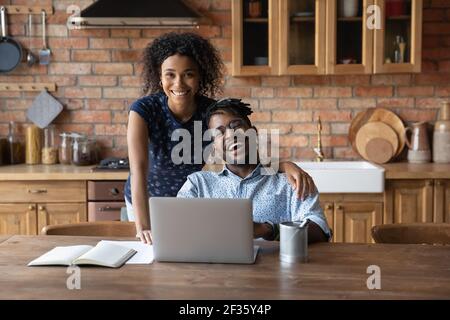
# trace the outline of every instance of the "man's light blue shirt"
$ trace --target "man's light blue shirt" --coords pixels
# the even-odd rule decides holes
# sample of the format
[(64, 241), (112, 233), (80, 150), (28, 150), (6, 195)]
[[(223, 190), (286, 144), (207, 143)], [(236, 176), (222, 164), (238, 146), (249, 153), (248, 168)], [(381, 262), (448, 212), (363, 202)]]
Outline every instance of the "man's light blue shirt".
[(296, 192), (292, 188), (287, 179), (285, 174), (281, 173), (277, 173), (272, 175), (261, 175), (261, 165), (258, 165), (247, 177), (243, 178), (239, 177), (224, 166), (223, 170), (219, 172), (202, 171), (191, 174), (187, 177), (187, 180), (177, 194), (178, 197), (191, 198), (239, 198), (252, 199), (253, 207), (253, 220), (260, 223), (269, 222), (275, 224), (288, 221), (299, 221), (307, 218), (319, 225), (324, 232), (330, 237), (330, 231), (325, 217), (319, 203), (319, 194), (316, 192), (310, 195), (302, 201), (297, 196)]

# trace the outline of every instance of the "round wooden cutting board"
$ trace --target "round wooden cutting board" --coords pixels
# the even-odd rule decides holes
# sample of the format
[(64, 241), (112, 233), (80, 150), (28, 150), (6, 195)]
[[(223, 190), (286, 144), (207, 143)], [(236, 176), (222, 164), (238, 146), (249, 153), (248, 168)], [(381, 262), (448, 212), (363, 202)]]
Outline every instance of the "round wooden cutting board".
[(389, 141), (382, 138), (374, 138), (369, 140), (366, 146), (365, 151), (369, 161), (374, 162), (378, 164), (383, 164), (388, 162), (394, 155), (394, 151), (392, 145)]
[(398, 140), (398, 144), (397, 149), (394, 149), (394, 157), (398, 156), (402, 151), (405, 145), (405, 140), (404, 133), (405, 127), (401, 119), (393, 112), (389, 110), (382, 108), (370, 108), (357, 114), (353, 119), (350, 125), (349, 130), (349, 140), (355, 152), (359, 153), (362, 156), (358, 149), (356, 145), (356, 136), (361, 128), (367, 123), (379, 121), (384, 123), (388, 125), (393, 129), (397, 136)]
[[(385, 123), (380, 121), (373, 122), (369, 122), (362, 126), (358, 131), (355, 141), (357, 150), (362, 157), (367, 160), (371, 161), (366, 152), (366, 148), (369, 141), (376, 138), (380, 138), (385, 140), (391, 144), (393, 152), (392, 152), (395, 156), (394, 150), (398, 150), (399, 142), (398, 137), (394, 129)], [(377, 143), (374, 147), (372, 141), (371, 151), (375, 147), (376, 149)], [(376, 151), (372, 151), (371, 154), (376, 153)], [(380, 148), (380, 153), (382, 149), (386, 149), (384, 148)], [(383, 147), (383, 143), (381, 143), (381, 147)], [(380, 145), (379, 141), (377, 145)]]

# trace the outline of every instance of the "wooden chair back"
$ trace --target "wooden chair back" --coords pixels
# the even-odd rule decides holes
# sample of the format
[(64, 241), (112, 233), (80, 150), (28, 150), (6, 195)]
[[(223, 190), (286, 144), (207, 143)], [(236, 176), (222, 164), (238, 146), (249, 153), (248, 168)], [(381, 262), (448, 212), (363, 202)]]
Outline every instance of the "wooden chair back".
[(108, 221), (97, 221), (95, 222), (85, 222), (70, 224), (50, 225), (43, 228), (40, 234), (47, 235), (55, 235), (78, 236), (91, 236), (114, 237), (136, 237), (136, 230), (134, 222)]
[(386, 243), (409, 244), (450, 244), (450, 223), (414, 223), (410, 224), (391, 224), (374, 226), (371, 231), (372, 236), (376, 243)]

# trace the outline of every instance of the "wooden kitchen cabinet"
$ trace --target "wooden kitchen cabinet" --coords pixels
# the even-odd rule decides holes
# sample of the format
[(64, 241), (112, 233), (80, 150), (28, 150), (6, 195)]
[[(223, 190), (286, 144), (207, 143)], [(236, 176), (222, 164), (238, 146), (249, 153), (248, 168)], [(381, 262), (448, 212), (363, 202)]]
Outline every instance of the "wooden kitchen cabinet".
[(83, 222), (87, 221), (86, 203), (67, 203), (63, 204), (57, 203), (48, 203), (44, 204), (38, 204), (37, 208), (38, 218), (38, 226), (37, 233), (39, 234), (44, 226), (51, 225), (73, 223)]
[(336, 242), (365, 243), (374, 242), (371, 235), (371, 229), (373, 226), (382, 224), (382, 208), (383, 206), (381, 202), (354, 203), (348, 202), (350, 203), (337, 203), (335, 207), (335, 213), (334, 224), (336, 232), (335, 239)]
[(316, 75), (325, 73), (325, 42), (326, 0), (309, 0), (305, 1), (287, 0), (280, 0), (279, 39), (278, 47), (279, 55), (279, 73), (284, 75), (307, 74)]
[(41, 230), (44, 226), (52, 224), (73, 223), (87, 221), (86, 206), (86, 181), (2, 181), (0, 184), (0, 198), (2, 202), (0, 205), (0, 234), (23, 234), (34, 235), (39, 234)]
[(387, 180), (385, 194), (385, 223), (403, 223), (426, 222), (434, 222), (439, 223), (443, 222), (450, 223), (450, 180), (446, 179), (407, 179), (403, 180)]
[[(395, 7), (400, 2), (385, 0), (358, 0), (358, 15), (350, 17), (341, 16), (339, 8), (347, 0), (306, 0), (302, 1), (292, 0), (258, 0), (263, 9), (261, 17), (253, 18), (248, 16), (249, 0), (237, 0), (232, 2), (232, 75), (237, 76), (255, 75), (350, 74), (398, 73), (421, 72), (422, 22), (423, 0), (406, 0), (400, 3), (402, 7), (400, 11)], [(404, 48), (403, 52), (394, 41), (401, 38)], [(262, 63), (258, 57), (267, 57), (267, 63)]]
[(352, 194), (320, 194), (321, 202), (321, 206), (327, 219), (328, 225), (333, 231), (333, 242), (360, 243), (374, 243), (370, 233), (373, 226), (382, 224), (383, 214), (383, 208), (382, 195), (378, 194), (371, 195), (369, 194), (362, 194), (358, 195)]
[[(249, 76), (278, 74), (278, 49), (277, 45), (278, 27), (278, 8), (279, 0), (260, 0), (256, 1), (246, 0), (232, 0), (232, 76)], [(250, 11), (250, 5), (259, 7), (259, 15), (254, 6)]]
[(435, 180), (434, 195), (434, 217), (433, 221), (437, 223), (450, 223), (450, 180)]
[(326, 21), (327, 21), (326, 44), (326, 74), (368, 74), (372, 73), (373, 61), (373, 30), (367, 27), (366, 22), (368, 18), (367, 8), (373, 4), (373, 0), (358, 0), (358, 12), (356, 16), (352, 17), (347, 17), (341, 16), (339, 8), (343, 5), (344, 0), (327, 0)]
[[(422, 31), (422, 22), (423, 0), (406, 0), (401, 3), (405, 6), (398, 8), (398, 5), (389, 2), (389, 0), (375, 0), (375, 4), (381, 9), (381, 28), (375, 30), (374, 63), (374, 73), (400, 73), (421, 72)], [(404, 53), (402, 61), (398, 61), (395, 52), (397, 48), (397, 37), (401, 37), (405, 45)]]
[(23, 204), (0, 204), (0, 235), (13, 235), (17, 234), (24, 235), (37, 235), (37, 220), (36, 209), (35, 205)]
[(430, 179), (426, 180), (420, 179), (409, 179), (407, 180), (387, 180), (385, 186), (385, 214), (384, 219), (385, 223), (405, 223), (428, 222), (433, 222), (433, 206), (434, 180)]

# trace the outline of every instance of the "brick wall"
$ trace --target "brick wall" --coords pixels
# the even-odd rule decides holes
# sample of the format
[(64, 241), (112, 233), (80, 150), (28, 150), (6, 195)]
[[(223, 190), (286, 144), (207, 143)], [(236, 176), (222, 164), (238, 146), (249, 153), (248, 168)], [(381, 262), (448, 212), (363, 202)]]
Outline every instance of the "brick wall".
[[(406, 121), (435, 121), (440, 100), (450, 98), (450, 0), (424, 0), (423, 59), (421, 74), (331, 76), (255, 77), (227, 77), (225, 95), (242, 97), (251, 103), (255, 113), (252, 118), (259, 128), (280, 128), (282, 135), (280, 140), (283, 156), (298, 159), (313, 158), (312, 147), (316, 142), (316, 126), (313, 121), (320, 115), (323, 122), (323, 143), (326, 157), (340, 159), (356, 158), (347, 140), (347, 130), (352, 117), (365, 108), (378, 106), (388, 108), (396, 112)], [(54, 94), (66, 107), (56, 121), (59, 130), (84, 132), (97, 137), (102, 149), (102, 157), (113, 155), (126, 156), (126, 137), (127, 108), (140, 94), (140, 67), (137, 63), (142, 48), (156, 36), (169, 30), (166, 29), (128, 29), (82, 30), (68, 31), (65, 24), (67, 19), (66, 8), (72, 4), (86, 7), (92, 0), (0, 0), (0, 4), (41, 5), (53, 5), (56, 13), (48, 17), (48, 44), (53, 53), (51, 65), (27, 67), (25, 63), (7, 75), (0, 75), (0, 82), (56, 82), (58, 89)], [(193, 6), (209, 15), (214, 25), (200, 28), (197, 32), (210, 39), (219, 48), (227, 65), (231, 63), (231, 12), (229, 0), (190, 0)], [(9, 120), (18, 121), (21, 133), (27, 122), (26, 111), (37, 94), (32, 92), (0, 92), (0, 136), (7, 135)], [(27, 47), (26, 29), (27, 15), (9, 15), (9, 34)], [(34, 33), (36, 37), (31, 40), (35, 54), (41, 46), (39, 16), (34, 16)]]

